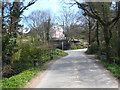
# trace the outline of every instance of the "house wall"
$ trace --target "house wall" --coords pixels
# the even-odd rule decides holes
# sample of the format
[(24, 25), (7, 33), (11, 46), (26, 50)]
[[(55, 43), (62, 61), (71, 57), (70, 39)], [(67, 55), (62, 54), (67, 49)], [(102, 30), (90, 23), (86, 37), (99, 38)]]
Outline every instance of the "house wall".
[(54, 38), (60, 39), (64, 38), (63, 29), (61, 26), (55, 25), (51, 28), (50, 33), (51, 37)]

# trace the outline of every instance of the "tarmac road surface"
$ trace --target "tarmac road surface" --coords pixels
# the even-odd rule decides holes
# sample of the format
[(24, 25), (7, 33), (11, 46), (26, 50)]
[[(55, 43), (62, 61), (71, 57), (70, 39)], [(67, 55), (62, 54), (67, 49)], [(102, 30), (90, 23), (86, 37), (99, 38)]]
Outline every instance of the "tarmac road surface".
[(59, 59), (52, 64), (46, 71), (46, 73), (40, 81), (36, 86), (35, 88), (118, 88), (118, 81), (112, 76), (113, 75), (102, 66), (95, 62), (95, 58), (94, 60), (87, 57), (86, 56), (84, 53), (86, 50), (87, 49), (81, 49), (77, 50), (70, 50), (64, 51), (68, 53), (68, 55)]

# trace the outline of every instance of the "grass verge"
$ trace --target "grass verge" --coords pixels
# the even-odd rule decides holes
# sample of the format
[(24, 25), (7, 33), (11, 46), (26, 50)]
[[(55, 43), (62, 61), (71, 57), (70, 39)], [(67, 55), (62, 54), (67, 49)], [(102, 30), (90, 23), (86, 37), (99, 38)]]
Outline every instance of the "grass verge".
[(32, 80), (30, 79), (34, 76), (40, 71), (44, 69), (43, 67), (33, 67), (29, 69), (22, 72), (17, 75), (13, 76), (9, 78), (4, 78), (2, 81), (2, 90), (4, 90), (8, 88), (20, 88), (21, 87), (30, 80)]
[(81, 49), (88, 48), (85, 46), (74, 46), (72, 47), (68, 50), (72, 50)]
[[(95, 44), (94, 44), (89, 48), (88, 49), (86, 52), (86, 54), (93, 55), (97, 55), (97, 59), (100, 60), (104, 67), (108, 70), (118, 79), (120, 79), (120, 64), (113, 63), (111, 64), (107, 62), (105, 55), (105, 48), (101, 46), (99, 49), (99, 47)], [(98, 51), (100, 50), (101, 47), (101, 50), (103, 51)], [(101, 52), (103, 53), (100, 53)]]
[(120, 80), (120, 65), (115, 64), (111, 64), (104, 62), (102, 62), (102, 63), (106, 69), (110, 71), (114, 76)]
[(57, 49), (57, 53), (53, 54), (53, 59), (51, 59), (45, 56), (46, 57), (43, 57), (45, 62), (40, 66), (35, 66), (23, 71), (23, 72), (20, 73), (9, 78), (3, 78), (2, 81), (2, 90), (4, 90), (12, 88), (12, 90), (16, 90), (15, 89), (23, 87), (26, 83), (32, 79), (37, 73), (45, 69), (44, 66), (44, 64), (51, 60), (56, 59), (62, 57), (66, 55), (66, 53), (61, 50)]
[[(120, 65), (114, 63), (111, 64), (110, 63), (106, 62), (105, 58), (102, 58), (102, 57), (101, 58), (100, 57), (96, 59), (100, 60), (100, 61), (105, 68), (113, 74), (113, 76), (115, 76), (116, 78), (120, 80)], [(93, 54), (88, 54), (88, 55), (93, 55)], [(87, 53), (86, 53), (87, 54)], [(95, 54), (94, 54), (95, 55)]]

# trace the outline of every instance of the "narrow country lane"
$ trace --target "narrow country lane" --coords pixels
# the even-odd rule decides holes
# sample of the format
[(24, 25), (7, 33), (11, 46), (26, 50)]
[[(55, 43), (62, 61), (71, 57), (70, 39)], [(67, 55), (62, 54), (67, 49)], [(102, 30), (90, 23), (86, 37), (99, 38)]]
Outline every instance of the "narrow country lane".
[(96, 63), (95, 62), (94, 60), (90, 59), (89, 58), (85, 56), (84, 51), (85, 53), (86, 49), (81, 49), (77, 50), (70, 50), (66, 51), (69, 55), (66, 56), (60, 59), (59, 59), (51, 65), (51, 67), (46, 70), (46, 73), (36, 86), (32, 88), (118, 88), (118, 83), (116, 79), (106, 70), (100, 65)]

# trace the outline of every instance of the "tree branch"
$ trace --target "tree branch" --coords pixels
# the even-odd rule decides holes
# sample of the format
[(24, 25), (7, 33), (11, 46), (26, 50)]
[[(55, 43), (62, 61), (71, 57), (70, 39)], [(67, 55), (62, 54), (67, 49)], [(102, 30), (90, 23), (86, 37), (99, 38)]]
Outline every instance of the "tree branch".
[(29, 1), (28, 5), (24, 6), (21, 10), (20, 13), (24, 13), (22, 12), (28, 7), (34, 4), (37, 0), (34, 0), (30, 2)]
[(108, 22), (108, 25), (110, 25), (114, 23), (118, 23), (117, 22), (120, 18), (120, 1), (116, 3), (119, 3), (117, 5), (118, 7), (116, 16), (112, 21)]
[[(91, 12), (84, 7), (87, 7), (87, 5), (83, 4), (81, 4), (75, 0), (74, 0), (77, 4), (79, 9), (80, 7), (83, 11), (84, 9), (85, 14), (95, 19), (96, 19), (100, 20), (98, 21), (102, 23), (101, 24), (105, 25), (104, 21), (101, 19), (97, 12), (98, 11), (95, 11), (90, 7)], [(90, 5), (89, 4), (89, 6), (90, 6)]]

